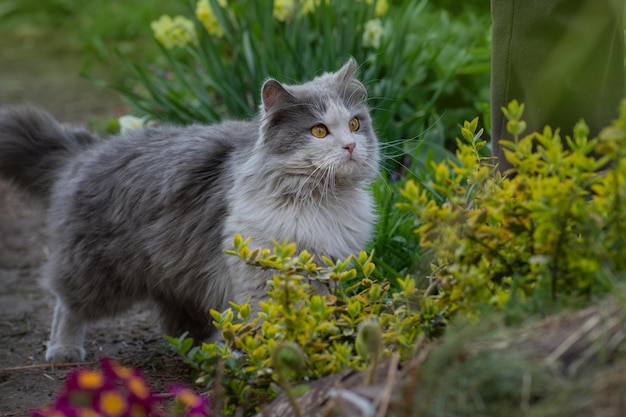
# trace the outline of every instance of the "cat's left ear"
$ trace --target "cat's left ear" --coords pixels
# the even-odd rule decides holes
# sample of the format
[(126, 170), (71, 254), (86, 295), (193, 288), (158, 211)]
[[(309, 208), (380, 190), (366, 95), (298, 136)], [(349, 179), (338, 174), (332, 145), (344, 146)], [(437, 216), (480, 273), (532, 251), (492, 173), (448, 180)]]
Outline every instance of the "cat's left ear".
[(348, 81), (352, 79), (355, 79), (358, 71), (358, 64), (354, 58), (350, 57), (348, 61), (335, 73), (336, 78), (342, 81)]
[(262, 96), (263, 108), (266, 114), (279, 103), (291, 102), (294, 98), (285, 88), (281, 83), (273, 79), (270, 79), (263, 84), (262, 91)]

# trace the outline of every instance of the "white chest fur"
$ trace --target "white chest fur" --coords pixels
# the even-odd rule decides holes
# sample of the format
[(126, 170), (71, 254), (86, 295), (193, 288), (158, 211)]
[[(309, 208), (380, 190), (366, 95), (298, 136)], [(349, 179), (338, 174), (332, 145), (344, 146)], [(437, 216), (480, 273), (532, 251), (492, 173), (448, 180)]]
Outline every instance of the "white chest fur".
[(250, 194), (245, 192), (244, 186), (234, 193), (230, 202), (230, 212), (224, 228), (226, 242), (231, 242), (234, 235), (238, 233), (245, 237), (251, 237), (250, 247), (272, 247), (272, 239), (281, 242), (286, 239), (297, 244), (299, 250), (305, 249), (316, 255), (337, 258), (345, 258), (350, 254), (363, 250), (367, 242), (371, 237), (374, 218), (372, 198), (364, 188), (353, 188), (346, 190), (337, 190), (332, 194), (321, 196), (317, 199), (310, 196), (306, 199), (298, 200), (273, 195), (260, 190)]

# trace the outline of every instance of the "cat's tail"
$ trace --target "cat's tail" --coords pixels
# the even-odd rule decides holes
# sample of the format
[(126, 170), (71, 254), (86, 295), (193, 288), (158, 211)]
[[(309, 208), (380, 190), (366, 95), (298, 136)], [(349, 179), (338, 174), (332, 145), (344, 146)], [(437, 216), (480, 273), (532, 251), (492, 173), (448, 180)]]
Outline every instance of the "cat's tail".
[(73, 156), (95, 143), (99, 139), (85, 130), (74, 128), (65, 127), (60, 124), (48, 113), (38, 108), (31, 106), (20, 106), (0, 109), (0, 177), (8, 179), (33, 196), (47, 201), (59, 171)]

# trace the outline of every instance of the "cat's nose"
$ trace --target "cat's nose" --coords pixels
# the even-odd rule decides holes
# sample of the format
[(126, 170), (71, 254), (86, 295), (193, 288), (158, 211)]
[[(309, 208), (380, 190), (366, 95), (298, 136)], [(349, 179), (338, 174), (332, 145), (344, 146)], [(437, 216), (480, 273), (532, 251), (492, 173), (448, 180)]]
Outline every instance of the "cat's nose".
[(343, 149), (345, 149), (352, 155), (354, 149), (356, 145), (357, 144), (353, 142), (353, 143), (348, 144), (343, 146)]

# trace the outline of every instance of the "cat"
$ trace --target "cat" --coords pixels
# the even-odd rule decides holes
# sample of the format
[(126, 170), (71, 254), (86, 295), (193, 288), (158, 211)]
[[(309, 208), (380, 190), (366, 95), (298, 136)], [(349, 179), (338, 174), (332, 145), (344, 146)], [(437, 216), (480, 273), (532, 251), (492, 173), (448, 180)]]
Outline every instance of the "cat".
[(366, 89), (356, 77), (358, 66), (352, 58), (342, 68), (299, 85), (287, 85), (270, 78), (262, 85), (259, 115), (250, 121), (226, 121), (216, 125), (158, 126), (133, 130), (104, 141), (85, 130), (63, 126), (43, 110), (30, 106), (10, 107), (0, 111), (0, 174), (47, 205), (51, 252), (42, 272), (44, 285), (57, 296), (50, 337), (45, 357), (50, 362), (80, 361), (85, 359), (84, 338), (87, 323), (121, 313), (139, 301), (149, 299), (158, 307), (162, 331), (176, 337), (186, 331), (198, 341), (214, 337), (209, 309), (224, 310), (231, 301), (256, 305), (263, 299), (271, 272), (249, 266), (234, 256), (227, 255), (236, 234), (251, 238), (249, 247), (271, 248), (273, 240), (295, 242), (299, 250), (306, 249), (318, 258), (342, 259), (363, 249), (372, 235), (376, 215), (368, 186), (379, 174), (379, 147), (366, 101)]

